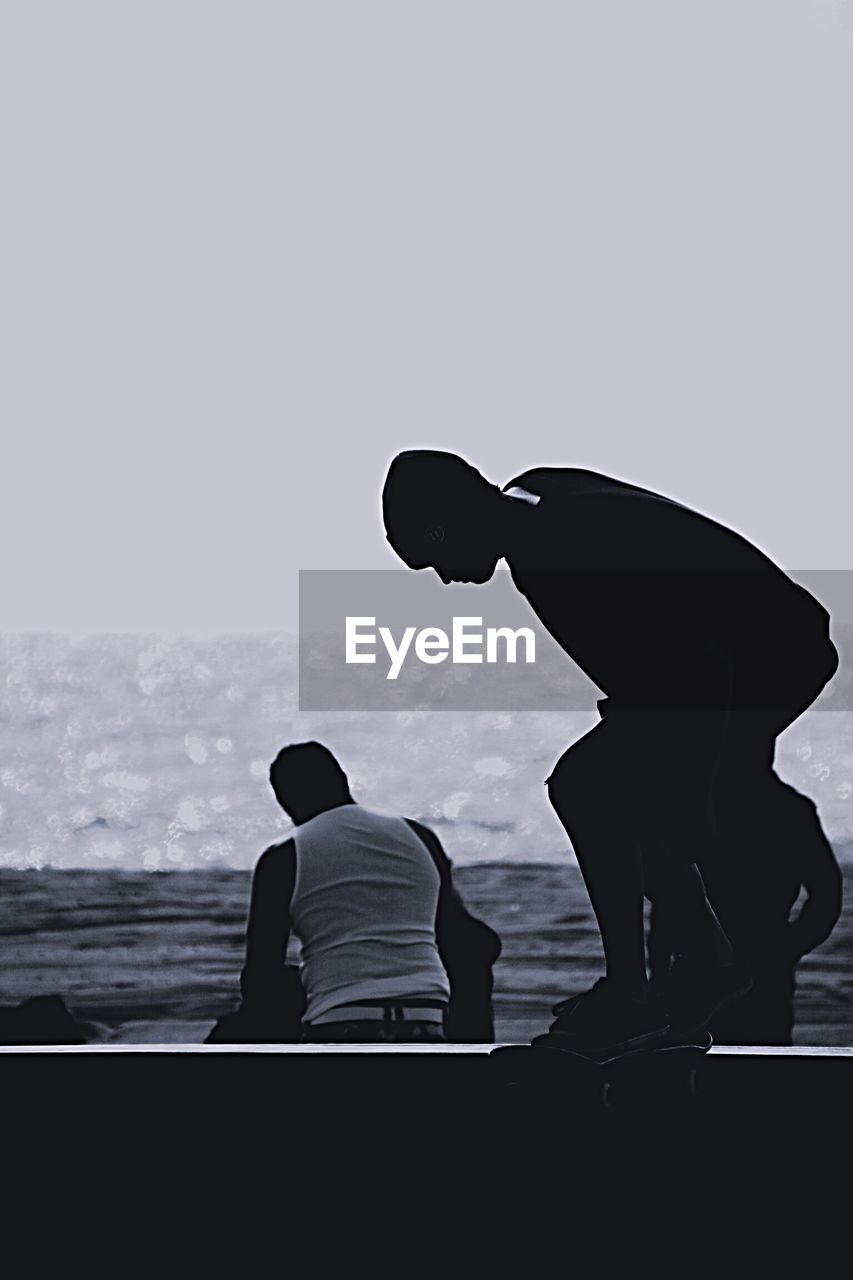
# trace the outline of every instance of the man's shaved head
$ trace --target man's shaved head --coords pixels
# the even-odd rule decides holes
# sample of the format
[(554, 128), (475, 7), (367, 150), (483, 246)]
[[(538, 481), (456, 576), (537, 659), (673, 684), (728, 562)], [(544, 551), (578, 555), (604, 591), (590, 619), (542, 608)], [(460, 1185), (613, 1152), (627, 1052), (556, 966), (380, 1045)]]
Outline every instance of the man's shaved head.
[(330, 750), (318, 741), (288, 744), (277, 755), (270, 768), (269, 778), (273, 791), (280, 805), (291, 817), (297, 825), (327, 809), (351, 801), (348, 780), (340, 764)]
[(448, 452), (428, 450), (410, 450), (397, 455), (389, 468), (382, 494), (383, 515), (388, 541), (399, 556), (412, 568), (434, 567), (443, 578), (458, 577), (462, 580), (483, 581), (490, 577), (500, 553), (482, 544), (488, 514), (500, 493), (472, 465), (457, 455)]

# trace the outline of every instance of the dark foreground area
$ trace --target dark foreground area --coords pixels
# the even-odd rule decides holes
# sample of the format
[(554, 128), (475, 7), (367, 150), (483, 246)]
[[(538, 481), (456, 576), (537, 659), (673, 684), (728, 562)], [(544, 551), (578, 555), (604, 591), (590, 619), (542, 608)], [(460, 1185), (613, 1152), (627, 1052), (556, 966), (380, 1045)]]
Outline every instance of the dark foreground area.
[(453, 1177), (453, 1153), (462, 1148), (470, 1170), (486, 1168), (509, 1179), (521, 1168), (535, 1169), (540, 1146), (573, 1153), (562, 1169), (563, 1180), (586, 1177), (609, 1143), (630, 1141), (639, 1160), (693, 1152), (692, 1168), (772, 1154), (783, 1163), (809, 1160), (798, 1173), (820, 1171), (811, 1162), (825, 1146), (845, 1154), (853, 1132), (853, 1057), (714, 1052), (703, 1059), (694, 1096), (677, 1088), (640, 1090), (618, 1105), (602, 1105), (596, 1093), (553, 1070), (526, 1083), (507, 1083), (519, 1074), (502, 1068), (499, 1058), (482, 1051), (359, 1052), (279, 1050), (248, 1052), (236, 1050), (50, 1052), (7, 1050), (0, 1053), (0, 1078), (6, 1099), (16, 1103), (6, 1114), (7, 1137), (43, 1153), (56, 1141), (72, 1152), (82, 1144), (104, 1156), (131, 1154), (159, 1157), (164, 1178), (171, 1159), (188, 1168), (212, 1152), (224, 1170), (247, 1169), (259, 1142), (300, 1180), (311, 1167), (333, 1177), (358, 1158), (386, 1150), (402, 1174), (429, 1159), (439, 1162), (447, 1155), (446, 1177)]
[(622, 1111), (608, 1111), (572, 1088), (506, 1085), (489, 1056), (466, 1051), (410, 1054), (81, 1051), (59, 1054), (13, 1051), (0, 1053), (0, 1074), (7, 1103), (4, 1120), (7, 1233), (22, 1238), (18, 1209), (36, 1210), (36, 1230), (24, 1235), (28, 1274), (37, 1274), (50, 1248), (77, 1263), (98, 1257), (121, 1275), (130, 1259), (141, 1275), (191, 1267), (191, 1274), (259, 1266), (324, 1275), (333, 1265), (342, 1274), (461, 1274), (627, 1274), (717, 1274), (766, 1273), (780, 1261), (804, 1274), (826, 1274), (838, 1267), (848, 1217), (846, 1164), (853, 1127), (853, 1057), (711, 1056), (705, 1062), (696, 1099), (662, 1098)]

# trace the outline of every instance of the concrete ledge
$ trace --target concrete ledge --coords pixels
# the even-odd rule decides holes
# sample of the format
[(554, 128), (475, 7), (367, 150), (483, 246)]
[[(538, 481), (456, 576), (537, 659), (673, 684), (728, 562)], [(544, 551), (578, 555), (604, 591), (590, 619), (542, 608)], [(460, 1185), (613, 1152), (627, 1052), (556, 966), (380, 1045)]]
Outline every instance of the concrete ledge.
[[(502, 1044), (390, 1045), (363, 1045), (243, 1044), (227, 1045), (142, 1043), (138, 1044), (0, 1046), (0, 1055), (44, 1055), (65, 1054), (77, 1056), (174, 1054), (207, 1056), (268, 1055), (291, 1057), (409, 1057), (488, 1056), (494, 1049), (512, 1046)], [(819, 1046), (779, 1046), (721, 1045), (712, 1047), (709, 1057), (742, 1056), (796, 1058), (853, 1058), (853, 1047)]]
[(567, 1072), (514, 1085), (489, 1056), (492, 1045), (414, 1046), (149, 1045), (4, 1047), (0, 1053), (7, 1166), (39, 1178), (48, 1158), (74, 1180), (82, 1150), (106, 1171), (122, 1161), (156, 1167), (155, 1186), (173, 1178), (178, 1199), (194, 1177), (200, 1185), (215, 1173), (220, 1197), (232, 1176), (260, 1178), (272, 1155), (293, 1176), (345, 1180), (348, 1194), (362, 1183), (366, 1162), (394, 1181), (431, 1167), (437, 1187), (457, 1177), (463, 1201), (475, 1186), (494, 1188), (496, 1177), (524, 1190), (533, 1178), (553, 1178), (555, 1152), (562, 1153), (558, 1183), (561, 1196), (641, 1167), (669, 1191), (682, 1175), (692, 1187), (700, 1174), (721, 1187), (760, 1164), (775, 1176), (780, 1170), (793, 1186), (814, 1179), (830, 1150), (842, 1153), (853, 1138), (853, 1048), (798, 1047), (793, 1051), (751, 1046), (719, 1047), (702, 1060), (695, 1097), (678, 1081), (661, 1089), (642, 1083), (622, 1110), (603, 1106), (601, 1089)]

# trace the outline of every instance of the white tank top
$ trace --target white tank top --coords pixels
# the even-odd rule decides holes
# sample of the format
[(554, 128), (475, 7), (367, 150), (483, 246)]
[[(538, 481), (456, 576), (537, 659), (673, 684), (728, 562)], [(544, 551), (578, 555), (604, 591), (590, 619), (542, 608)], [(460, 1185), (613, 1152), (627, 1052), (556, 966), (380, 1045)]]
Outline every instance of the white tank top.
[(302, 980), (308, 1002), (305, 1017), (309, 1022), (337, 1006), (362, 999), (403, 996), (447, 1000), (450, 985), (438, 953), (435, 926), (440, 880), (430, 853), (403, 818), (381, 814), (351, 803), (323, 812), (295, 829), (296, 871), (291, 904), (291, 920), (302, 947)]

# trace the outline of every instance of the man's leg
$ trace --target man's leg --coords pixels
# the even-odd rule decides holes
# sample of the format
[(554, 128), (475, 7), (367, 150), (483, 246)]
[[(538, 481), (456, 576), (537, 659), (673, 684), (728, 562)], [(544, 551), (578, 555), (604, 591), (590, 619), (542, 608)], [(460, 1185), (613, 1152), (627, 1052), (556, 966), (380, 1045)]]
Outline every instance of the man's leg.
[(719, 840), (713, 802), (717, 783), (730, 742), (730, 715), (728, 711), (673, 709), (647, 713), (631, 722), (636, 757), (644, 762), (637, 804), (638, 824), (642, 832), (646, 895), (654, 905), (654, 918), (666, 935), (668, 948), (678, 958), (671, 972), (657, 985), (666, 1004), (674, 1029), (691, 1030), (705, 1025), (713, 1011), (751, 986), (750, 974), (734, 963), (733, 946), (708, 896), (700, 865), (706, 865)]
[(621, 793), (622, 769), (618, 731), (605, 722), (597, 726), (561, 757), (547, 782), (550, 800), (571, 841), (601, 933), (608, 980), (634, 999), (645, 999), (648, 990), (643, 919), (644, 890), (642, 857), (636, 835), (628, 819), (629, 806)]
[[(727, 741), (730, 716), (726, 713), (671, 708), (663, 711), (608, 711), (599, 732), (606, 736), (607, 795), (602, 797), (588, 787), (585, 792), (613, 824), (632, 828), (623, 833), (623, 845), (639, 856), (639, 867), (630, 883), (653, 902), (680, 958), (672, 982), (661, 988), (672, 1026), (690, 1029), (701, 1026), (718, 1006), (749, 987), (750, 976), (734, 966), (730, 942), (709, 900), (696, 862), (715, 842), (713, 801), (714, 785)], [(632, 935), (635, 948), (643, 942), (642, 927)], [(608, 895), (604, 908), (615, 913)], [(606, 869), (602, 876), (606, 894), (608, 889)], [(585, 781), (582, 770), (577, 770), (579, 784)]]
[(670, 711), (608, 713), (604, 721), (564, 754), (549, 780), (550, 798), (572, 842), (602, 934), (608, 976), (642, 998), (646, 987), (645, 952), (642, 914), (644, 896), (655, 902), (678, 950), (709, 966), (731, 961), (731, 945), (710, 903), (694, 858), (713, 841), (711, 800), (713, 779), (725, 738), (726, 717)]
[(534, 1040), (533, 1044), (601, 1055), (624, 1052), (658, 1044), (669, 1031), (668, 1017), (658, 1002), (650, 998), (645, 964), (643, 866), (634, 819), (620, 729), (605, 723), (595, 728), (561, 758), (548, 781), (550, 798), (572, 842), (599, 926), (605, 954), (606, 974), (590, 991), (579, 993), (556, 1007), (557, 1018), (547, 1035)]
[(732, 959), (732, 946), (708, 898), (701, 874), (696, 865), (676, 861), (664, 854), (659, 857), (651, 855), (646, 860), (646, 894), (667, 924), (667, 932), (674, 952), (688, 957), (695, 963), (709, 966), (730, 964)]

